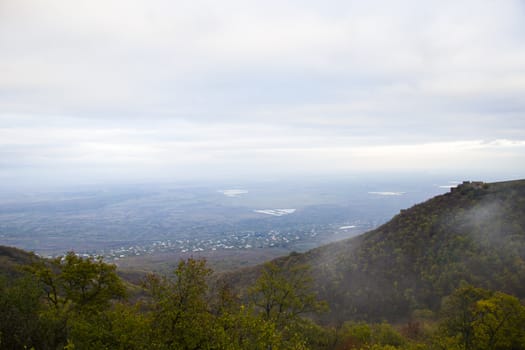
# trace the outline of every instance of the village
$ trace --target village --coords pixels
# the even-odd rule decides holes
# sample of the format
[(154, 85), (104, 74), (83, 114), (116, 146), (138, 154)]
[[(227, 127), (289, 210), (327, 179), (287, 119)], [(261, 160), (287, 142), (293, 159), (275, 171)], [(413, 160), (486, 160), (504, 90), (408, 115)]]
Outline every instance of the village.
[(294, 250), (303, 250), (315, 245), (322, 241), (326, 242), (356, 235), (370, 228), (372, 224), (359, 221), (350, 223), (325, 225), (319, 225), (308, 230), (288, 230), (284, 231), (272, 230), (265, 232), (248, 231), (225, 233), (214, 238), (208, 237), (199, 237), (180, 239), (167, 239), (124, 244), (116, 248), (103, 250), (79, 253), (82, 256), (101, 256), (107, 261), (115, 262), (121, 259), (134, 256), (152, 255), (160, 253), (172, 252), (179, 253), (189, 253), (210, 252), (222, 250), (257, 249), (279, 247)]

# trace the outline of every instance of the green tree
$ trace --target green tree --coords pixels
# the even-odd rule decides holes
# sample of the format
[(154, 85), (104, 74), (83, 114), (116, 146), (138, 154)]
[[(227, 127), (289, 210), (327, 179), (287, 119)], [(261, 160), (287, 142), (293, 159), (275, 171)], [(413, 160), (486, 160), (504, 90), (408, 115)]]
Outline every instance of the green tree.
[(525, 349), (525, 308), (521, 304), (517, 298), (500, 292), (495, 292), (490, 298), (479, 300), (475, 305), (474, 312), (477, 316), (473, 324), (475, 339), (477, 347), (490, 350), (499, 349)]
[(145, 284), (146, 288), (150, 293), (152, 298), (150, 305), (154, 326), (152, 330), (153, 334), (152, 348), (165, 349), (199, 349), (209, 347), (214, 338), (212, 325), (213, 317), (210, 311), (207, 296), (208, 287), (207, 280), (212, 271), (206, 267), (206, 261), (191, 258), (185, 261), (181, 260), (174, 272), (174, 280), (154, 275), (149, 275)]
[(252, 302), (262, 319), (274, 325), (275, 329), (279, 331), (285, 347), (298, 348), (305, 346), (309, 341), (304, 337), (311, 324), (300, 316), (311, 314), (323, 311), (328, 308), (326, 302), (318, 300), (316, 293), (312, 291), (313, 282), (308, 265), (297, 265), (285, 270), (272, 262), (265, 264), (262, 273), (249, 292)]
[(9, 281), (0, 276), (0, 348), (5, 349), (18, 349), (29, 348), (38, 344), (41, 340), (41, 324), (39, 320), (38, 314), (41, 308), (40, 303), (41, 292), (36, 283), (30, 278), (20, 278), (15, 280)]
[(274, 321), (278, 325), (295, 320), (301, 315), (309, 313), (316, 313), (327, 309), (327, 303), (317, 300), (317, 294), (312, 291), (313, 284), (313, 280), (310, 274), (310, 268), (306, 265), (298, 265), (288, 269), (284, 269), (272, 262), (265, 264), (261, 275), (249, 292), (255, 305), (260, 309), (265, 319)]
[(107, 316), (110, 322), (111, 326), (112, 335), (114, 339), (115, 349), (122, 350), (145, 350), (150, 349), (150, 334), (151, 327), (154, 327), (148, 314), (141, 311), (141, 304), (137, 303), (133, 305), (129, 305), (122, 303), (116, 303), (112, 309), (107, 312)]
[(479, 316), (475, 311), (475, 306), (478, 301), (490, 296), (490, 292), (486, 290), (468, 285), (457, 289), (449, 296), (445, 298), (443, 304), (441, 312), (442, 319), (441, 324), (441, 336), (451, 337), (457, 339), (462, 349), (469, 350), (474, 348), (474, 322)]
[(399, 347), (405, 345), (406, 341), (400, 333), (396, 330), (387, 322), (382, 323), (373, 325), (372, 328), (372, 337), (373, 343), (386, 346), (392, 346)]
[(125, 288), (123, 283), (116, 273), (116, 266), (104, 263), (101, 257), (96, 259), (92, 257), (84, 259), (77, 256), (73, 253), (68, 253), (60, 264), (59, 282), (64, 292), (65, 299), (69, 300), (84, 312), (88, 310), (94, 311), (107, 309), (111, 300), (125, 297)]
[(38, 316), (43, 334), (39, 347), (43, 349), (53, 349), (62, 348), (67, 345), (73, 346), (77, 349), (87, 349), (105, 346), (111, 338), (110, 324), (104, 314), (110, 307), (112, 300), (125, 297), (125, 286), (116, 273), (116, 267), (103, 262), (102, 258), (82, 258), (71, 252), (64, 257), (60, 257), (52, 260), (43, 260), (26, 269), (34, 276), (44, 294), (44, 300)]
[(282, 337), (276, 329), (275, 324), (264, 319), (257, 314), (252, 306), (238, 305), (235, 309), (225, 310), (218, 315), (216, 326), (221, 333), (216, 345), (218, 349), (225, 349), (232, 350), (240, 349), (260, 350), (277, 349), (282, 348)]
[(466, 286), (458, 289), (444, 300), (440, 329), (436, 343), (441, 344), (441, 348), (470, 350), (475, 349), (484, 350), (525, 349), (525, 308), (517, 298), (501, 292), (494, 292), (470, 286)]
[(28, 269), (37, 279), (41, 285), (46, 297), (47, 302), (53, 307), (57, 309), (69, 304), (75, 309), (82, 312), (103, 310), (108, 308), (111, 300), (125, 297), (125, 288), (123, 283), (116, 273), (116, 266), (104, 263), (102, 258), (82, 258), (70, 251), (65, 257), (59, 257), (49, 261), (44, 261), (33, 265)]

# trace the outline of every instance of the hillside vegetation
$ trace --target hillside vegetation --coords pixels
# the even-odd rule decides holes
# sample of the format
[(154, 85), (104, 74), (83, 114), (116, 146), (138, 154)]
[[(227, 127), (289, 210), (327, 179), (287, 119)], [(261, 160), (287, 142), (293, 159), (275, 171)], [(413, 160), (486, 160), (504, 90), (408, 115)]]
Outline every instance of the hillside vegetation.
[[(396, 322), (409, 319), (415, 310), (437, 311), (440, 307), (442, 298), (465, 283), (492, 290), (497, 290), (525, 298), (525, 180), (499, 183), (465, 183), (447, 193), (402, 211), (386, 224), (361, 236), (321, 247), (303, 254), (294, 254), (274, 261), (281, 266), (304, 264), (312, 266), (316, 289), (320, 297), (330, 303), (331, 311), (321, 319), (326, 323), (341, 322), (345, 320), (388, 321)], [(241, 287), (257, 274), (257, 268), (226, 276), (233, 284)]]
[(23, 250), (12, 247), (0, 246), (0, 277), (14, 278), (23, 274), (21, 268), (39, 260), (39, 259), (35, 254), (27, 252)]

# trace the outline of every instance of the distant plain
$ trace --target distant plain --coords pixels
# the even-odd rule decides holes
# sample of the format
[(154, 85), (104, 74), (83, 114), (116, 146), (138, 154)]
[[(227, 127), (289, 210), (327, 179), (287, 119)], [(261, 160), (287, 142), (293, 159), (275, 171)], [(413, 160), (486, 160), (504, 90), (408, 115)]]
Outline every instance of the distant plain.
[(70, 189), (6, 192), (0, 197), (0, 244), (31, 250), (42, 256), (56, 256), (71, 251), (87, 255), (101, 255), (108, 261), (124, 266), (160, 270), (171, 267), (179, 258), (190, 256), (205, 257), (219, 270), (251, 265), (294, 251), (305, 251), (326, 243), (354, 236), (379, 226), (401, 210), (443, 192), (456, 183), (451, 178), (418, 180), (412, 179), (354, 179), (350, 178), (307, 181), (271, 181), (255, 183), (189, 184), (152, 184), (97, 186), (81, 186)]

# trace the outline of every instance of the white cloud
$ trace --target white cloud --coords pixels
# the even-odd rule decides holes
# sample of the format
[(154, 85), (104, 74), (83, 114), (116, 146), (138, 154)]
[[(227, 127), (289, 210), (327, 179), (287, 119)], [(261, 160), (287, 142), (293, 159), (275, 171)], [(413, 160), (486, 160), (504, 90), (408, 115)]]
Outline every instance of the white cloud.
[(189, 177), (198, 172), (299, 172), (398, 169), (461, 168), (484, 169), (489, 164), (521, 173), (525, 132), (523, 93), (525, 89), (525, 7), (521, 1), (334, 1), (221, 1), (127, 1), (5, 0), (0, 3), (0, 144), (3, 171), (22, 167), (59, 168), (76, 167), (125, 168), (127, 173), (154, 174), (172, 169)]

